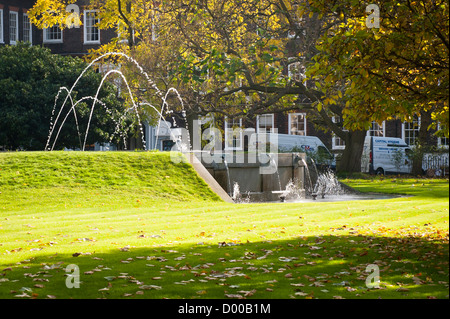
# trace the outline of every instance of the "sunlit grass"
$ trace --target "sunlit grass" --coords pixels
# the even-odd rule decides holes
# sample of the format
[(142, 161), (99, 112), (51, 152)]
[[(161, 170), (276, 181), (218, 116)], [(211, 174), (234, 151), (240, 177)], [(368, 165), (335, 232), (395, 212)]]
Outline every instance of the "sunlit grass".
[[(249, 298), (448, 298), (448, 180), (408, 179), (399, 178), (343, 180), (360, 191), (401, 193), (415, 196), (387, 200), (291, 204), (227, 204), (217, 198), (189, 165), (172, 163), (167, 153), (81, 153), (50, 152), (46, 153), (0, 153), (0, 298), (234, 298), (238, 296)], [(67, 289), (65, 267), (70, 264), (79, 265), (82, 284), (79, 289)], [(381, 281), (379, 289), (368, 289), (364, 283), (369, 274), (365, 270), (368, 264), (379, 265)], [(149, 289), (150, 284), (162, 289)]]

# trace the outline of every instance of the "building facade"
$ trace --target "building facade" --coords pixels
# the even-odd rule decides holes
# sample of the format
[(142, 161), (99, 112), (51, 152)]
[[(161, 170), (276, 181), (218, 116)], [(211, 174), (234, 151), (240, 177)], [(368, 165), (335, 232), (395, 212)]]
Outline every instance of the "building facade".
[(34, 4), (35, 0), (0, 0), (0, 45), (13, 45), (20, 41), (31, 43), (33, 45), (41, 45), (50, 49), (52, 53), (64, 55), (81, 56), (88, 54), (89, 50), (97, 48), (102, 44), (108, 43), (112, 38), (116, 36), (115, 30), (100, 30), (95, 26), (98, 21), (96, 10), (89, 10), (87, 6), (89, 1), (83, 0), (77, 1), (70, 9), (79, 12), (81, 17), (82, 25), (73, 25), (69, 28), (62, 29), (57, 26), (41, 29), (31, 24), (27, 12)]
[[(225, 150), (243, 150), (244, 144), (239, 141), (239, 137), (234, 136), (226, 133), (238, 128), (255, 128), (256, 133), (276, 131), (280, 134), (298, 135), (305, 136), (315, 136), (319, 137), (329, 150), (336, 154), (341, 153), (345, 148), (345, 142), (331, 132), (326, 132), (318, 127), (309, 118), (313, 116), (309, 112), (300, 109), (289, 113), (274, 113), (261, 115), (257, 116), (256, 121), (244, 121), (241, 119), (226, 120), (224, 125), (225, 137)], [(403, 122), (399, 120), (393, 120), (385, 121), (380, 125), (374, 121), (367, 132), (367, 136), (391, 137), (402, 138), (409, 146), (414, 146), (417, 140), (421, 123), (420, 117), (416, 118), (411, 122)], [(449, 145), (447, 138), (440, 138), (433, 135), (435, 131), (430, 130), (428, 136), (428, 146), (434, 146), (437, 148), (448, 149)], [(236, 139), (233, 141), (229, 141), (230, 138)]]

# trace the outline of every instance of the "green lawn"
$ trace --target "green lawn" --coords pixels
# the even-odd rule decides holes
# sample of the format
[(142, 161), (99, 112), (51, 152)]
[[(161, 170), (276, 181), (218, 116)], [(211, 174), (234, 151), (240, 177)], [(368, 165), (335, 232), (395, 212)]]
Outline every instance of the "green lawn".
[[(196, 174), (189, 164), (173, 164), (168, 153), (140, 152), (38, 152), (34, 153), (0, 153), (0, 299), (39, 298), (124, 298), (128, 299), (149, 298), (258, 298), (262, 299), (349, 298), (449, 298), (449, 211), (449, 180), (399, 178), (342, 180), (359, 191), (398, 193), (413, 196), (388, 200), (314, 203), (230, 204), (222, 202)], [(67, 288), (66, 281), (72, 282), (65, 267), (72, 264), (78, 267), (80, 275), (80, 288)], [(380, 283), (378, 288), (368, 288), (365, 280), (375, 273), (366, 269), (369, 264), (379, 268)]]

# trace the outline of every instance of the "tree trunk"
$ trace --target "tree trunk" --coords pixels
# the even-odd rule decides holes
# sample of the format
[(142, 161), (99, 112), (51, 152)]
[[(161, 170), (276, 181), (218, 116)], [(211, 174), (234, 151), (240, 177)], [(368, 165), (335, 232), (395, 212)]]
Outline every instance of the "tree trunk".
[(423, 171), (422, 165), (424, 154), (429, 151), (428, 138), (428, 128), (432, 121), (431, 116), (431, 111), (425, 111), (421, 113), (419, 133), (418, 138), (414, 147), (414, 151), (413, 160), (412, 170), (411, 175), (422, 175)]
[(338, 166), (337, 169), (340, 172), (352, 173), (355, 172), (361, 172), (361, 160), (364, 143), (367, 131), (349, 131), (346, 135), (345, 144), (346, 146)]

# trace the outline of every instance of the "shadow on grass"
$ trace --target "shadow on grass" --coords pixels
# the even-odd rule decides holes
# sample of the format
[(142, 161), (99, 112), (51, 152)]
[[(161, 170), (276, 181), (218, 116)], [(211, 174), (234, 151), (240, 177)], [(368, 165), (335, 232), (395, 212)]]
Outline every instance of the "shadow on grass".
[[(249, 243), (218, 243), (190, 245), (151, 247), (125, 247), (104, 253), (82, 253), (76, 257), (68, 255), (51, 255), (39, 254), (34, 258), (12, 265), (3, 265), (0, 274), (0, 299), (48, 298), (65, 299), (73, 298), (92, 299), (98, 298), (119, 299), (185, 299), (301, 299), (318, 298), (322, 299), (359, 298), (363, 299), (374, 298), (448, 298), (449, 252), (448, 239), (441, 242), (434, 242), (421, 238), (395, 238), (354, 235), (338, 235), (334, 236), (302, 237), (286, 240), (265, 241)], [(65, 271), (69, 264), (78, 266), (79, 272), (80, 288), (68, 288), (66, 284), (74, 284), (76, 272)], [(375, 285), (374, 269), (378, 269), (380, 277), (379, 288), (368, 289), (366, 281)], [(367, 265), (376, 265), (370, 270), (366, 271)]]

